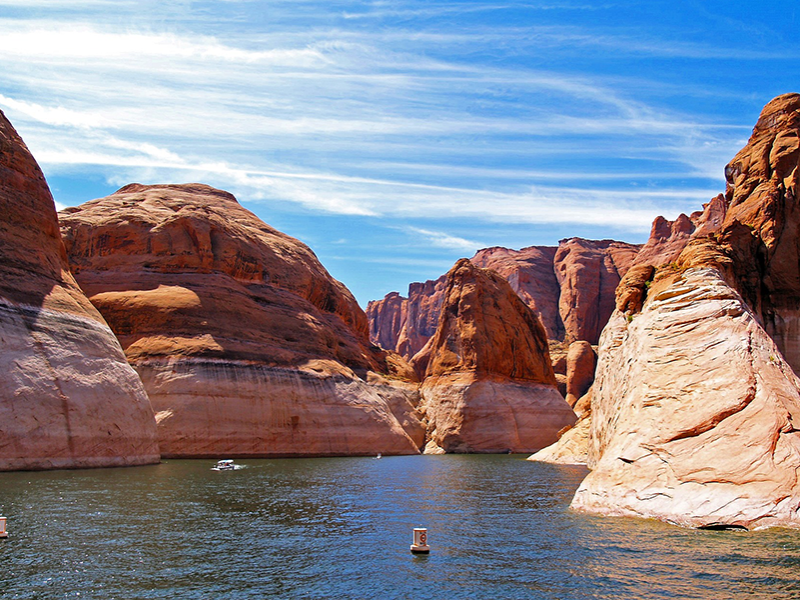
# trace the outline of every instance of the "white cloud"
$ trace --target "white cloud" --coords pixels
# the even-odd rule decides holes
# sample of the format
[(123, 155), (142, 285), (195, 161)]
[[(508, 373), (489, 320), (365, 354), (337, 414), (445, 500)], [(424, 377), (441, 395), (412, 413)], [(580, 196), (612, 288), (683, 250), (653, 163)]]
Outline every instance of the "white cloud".
[[(96, 169), (112, 181), (203, 181), (232, 190), (245, 200), (290, 202), (314, 211), (395, 219), (468, 218), (497, 223), (576, 223), (645, 231), (656, 214), (676, 212), (715, 195), (726, 153), (742, 135), (738, 124), (722, 123), (656, 108), (632, 94), (623, 77), (609, 80), (572, 73), (463, 61), (425, 50), (444, 43), (458, 49), (499, 37), (500, 31), (386, 31), (313, 28), (221, 35), (135, 22), (126, 27), (100, 27), (89, 16), (78, 22), (0, 19), (0, 55), (5, 61), (0, 77), (0, 102), (47, 170)], [(433, 246), (470, 250), (483, 244), (430, 229), (417, 229)], [(635, 164), (637, 168), (613, 169), (589, 163), (589, 156)], [(562, 43), (556, 30), (540, 28), (518, 33)], [(716, 148), (712, 159), (701, 160), (709, 142)], [(713, 180), (681, 185), (681, 178)], [(473, 8), (494, 11), (499, 5), (485, 4)], [(660, 188), (647, 187), (657, 177)], [(578, 36), (572, 29), (560, 35)]]
[(451, 235), (443, 232), (435, 231), (414, 227), (407, 227), (406, 231), (423, 236), (427, 242), (437, 247), (470, 252), (474, 252), (479, 249), (486, 246), (486, 244)]

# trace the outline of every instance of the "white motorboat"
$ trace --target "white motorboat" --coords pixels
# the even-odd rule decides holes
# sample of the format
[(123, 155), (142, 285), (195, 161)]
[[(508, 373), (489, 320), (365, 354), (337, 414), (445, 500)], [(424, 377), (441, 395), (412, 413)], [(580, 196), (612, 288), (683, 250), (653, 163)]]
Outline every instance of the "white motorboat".
[(235, 470), (243, 468), (243, 466), (235, 464), (233, 460), (229, 459), (219, 460), (216, 464), (211, 470), (216, 471), (224, 471)]

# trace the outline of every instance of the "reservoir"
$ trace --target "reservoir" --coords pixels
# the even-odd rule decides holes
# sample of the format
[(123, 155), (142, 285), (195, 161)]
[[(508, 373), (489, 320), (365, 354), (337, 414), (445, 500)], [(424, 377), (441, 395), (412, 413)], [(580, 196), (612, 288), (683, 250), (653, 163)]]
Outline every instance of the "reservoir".
[[(213, 472), (214, 460), (168, 460), (159, 465), (125, 469), (0, 473), (0, 513), (8, 518), (9, 539), (0, 540), (0, 596), (4, 599), (245, 599), (268, 598), (331, 599), (530, 599), (800, 598), (800, 532), (779, 529), (760, 532), (687, 530), (654, 521), (581, 515), (567, 509), (572, 495), (587, 471), (581, 467), (563, 467), (529, 462), (516, 455), (449, 455), (399, 457), (257, 460), (239, 459), (245, 470)], [(413, 555), (409, 550), (413, 527), (427, 527), (431, 555)]]

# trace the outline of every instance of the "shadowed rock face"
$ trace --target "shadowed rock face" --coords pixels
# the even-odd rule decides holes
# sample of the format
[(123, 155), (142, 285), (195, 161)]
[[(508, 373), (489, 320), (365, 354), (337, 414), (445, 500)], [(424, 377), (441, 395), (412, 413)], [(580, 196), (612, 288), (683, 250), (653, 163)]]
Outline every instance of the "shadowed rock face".
[(570, 345), (567, 358), (567, 386), (565, 399), (570, 406), (575, 406), (579, 399), (587, 393), (594, 379), (596, 360), (595, 352), (589, 343), (584, 341), (577, 341)]
[(595, 241), (572, 238), (561, 242), (554, 258), (554, 269), (560, 286), (559, 309), (566, 331), (565, 337), (568, 342), (587, 341), (591, 344), (596, 344), (603, 328), (615, 307), (614, 295), (621, 278), (632, 264), (639, 247), (609, 240)]
[(738, 288), (762, 320), (767, 331), (796, 372), (800, 372), (800, 206), (798, 202), (798, 184), (800, 156), (800, 94), (786, 94), (773, 100), (764, 108), (748, 143), (727, 166), (725, 171), (728, 184), (725, 197), (729, 205), (722, 228), (720, 242), (729, 248), (727, 254), (733, 259)]
[(381, 347), (393, 350), (397, 348), (399, 333), (406, 326), (408, 305), (407, 299), (396, 292), (392, 292), (380, 301), (370, 301), (367, 306), (366, 313), (368, 321), (374, 330), (371, 334), (371, 341)]
[(127, 363), (116, 339), (99, 313), (90, 304), (68, 270), (53, 200), (39, 167), (10, 123), (0, 114), (0, 368), (4, 375), (0, 383), (0, 470), (119, 466), (154, 463), (160, 460), (153, 412), (139, 377)]
[(409, 360), (420, 351), (436, 331), (442, 303), (446, 276), (444, 275), (435, 280), (410, 284), (408, 298), (404, 298), (395, 292), (388, 294), (383, 300), (369, 301), (366, 313), (369, 321), (372, 341), (384, 348), (393, 349), (400, 355)]
[(555, 388), (556, 380), (550, 363), (546, 334), (538, 318), (517, 295), (505, 280), (492, 271), (478, 268), (463, 258), (448, 272), (441, 315), (436, 333), (414, 360), (418, 373), (424, 365), (425, 378), (422, 388), (423, 403), (429, 423), (429, 450), (440, 449), (449, 452), (520, 452), (538, 449), (556, 440), (558, 430), (575, 421), (574, 414)]
[(422, 444), (424, 431), (413, 410), (414, 392), (383, 378), (380, 373), (414, 377), (406, 364), (369, 347), (367, 319), (348, 290), (329, 275), (308, 247), (262, 222), (227, 193), (201, 184), (150, 186), (132, 184), (109, 196), (62, 212), (62, 230), (72, 268), (82, 286), (118, 336), (128, 358), (141, 375), (157, 413), (162, 451), (166, 456), (207, 456), (225, 450), (232, 455), (306, 455), (415, 453)]
[(592, 392), (589, 464), (594, 470), (577, 491), (573, 506), (583, 511), (652, 517), (696, 527), (738, 526), (750, 529), (771, 526), (800, 527), (800, 491), (795, 470), (800, 461), (800, 437), (795, 425), (800, 417), (800, 380), (796, 377), (797, 355), (796, 306), (800, 306), (797, 186), (800, 122), (800, 95), (790, 93), (767, 104), (747, 145), (726, 168), (728, 189), (712, 211), (707, 204), (703, 213), (714, 214), (681, 241), (680, 255), (644, 256), (641, 267), (651, 263), (649, 274), (632, 267), (618, 291), (618, 307), (601, 336), (598, 366)]

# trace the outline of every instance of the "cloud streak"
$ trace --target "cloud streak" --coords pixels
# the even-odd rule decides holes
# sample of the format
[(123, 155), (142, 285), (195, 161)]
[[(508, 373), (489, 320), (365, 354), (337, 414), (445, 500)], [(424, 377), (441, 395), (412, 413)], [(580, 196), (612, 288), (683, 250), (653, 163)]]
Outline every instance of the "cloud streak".
[(740, 77), (724, 57), (793, 54), (790, 50), (681, 37), (653, 21), (650, 27), (617, 25), (627, 10), (614, 4), (466, 2), (322, 3), (310, 0), (270, 3), (270, 11), (259, 10), (257, 2), (132, 3), (111, 1), (0, 0), (4, 9), (0, 24), (0, 104), (51, 178), (88, 176), (115, 184), (197, 180), (228, 189), (251, 206), (316, 216), (335, 215), (371, 219), (421, 240), (429, 251), (447, 255), (505, 241), (455, 230), (445, 221), (460, 220), (501, 232), (521, 224), (550, 229), (572, 225), (645, 233), (654, 217), (692, 210), (723, 189), (722, 167), (747, 137), (751, 120), (713, 107), (752, 103), (752, 96), (708, 76), (681, 80), (662, 59), (678, 57), (710, 63), (714, 71)]

